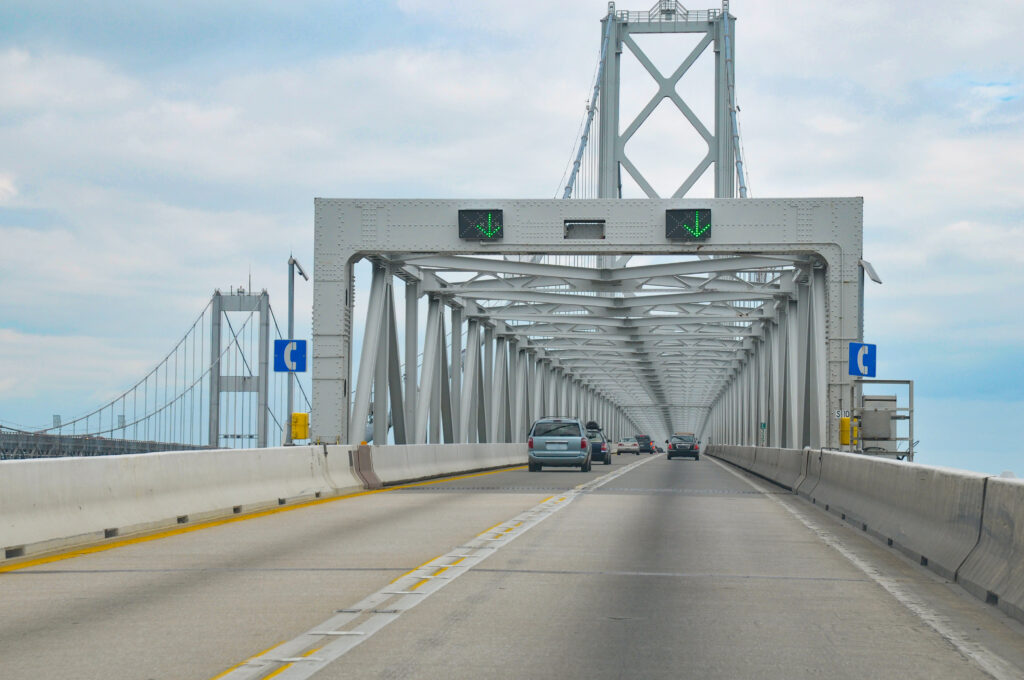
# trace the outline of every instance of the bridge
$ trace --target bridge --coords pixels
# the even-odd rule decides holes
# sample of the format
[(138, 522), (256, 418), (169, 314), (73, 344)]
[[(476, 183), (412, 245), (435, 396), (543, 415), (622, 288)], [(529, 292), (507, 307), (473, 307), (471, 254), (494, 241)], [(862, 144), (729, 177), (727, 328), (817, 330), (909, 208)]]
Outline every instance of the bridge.
[[(45, 457), (0, 462), (0, 659), (9, 677), (339, 678), (344, 677), (825, 677), (1024, 678), (1024, 482), (914, 464), (911, 449), (869, 456), (835, 414), (866, 414), (867, 383), (849, 375), (849, 344), (863, 341), (864, 280), (877, 278), (863, 254), (863, 204), (858, 197), (753, 198), (746, 185), (735, 102), (735, 22), (728, 8), (694, 11), (663, 0), (644, 13), (610, 9), (602, 21), (599, 66), (561, 199), (316, 199), (312, 385), (309, 439), (288, 441), (285, 378), (270, 378), (266, 354), (275, 321), (265, 294), (217, 293), (181, 342), (141, 383), (72, 423), (3, 437), (110, 440), (109, 455)], [(591, 468), (527, 470), (527, 439), (532, 421), (551, 414), (597, 420), (610, 440), (645, 433), (659, 443), (675, 432), (693, 432), (702, 444), (697, 460), (667, 460), (664, 454), (613, 453)], [(660, 196), (628, 154), (628, 141), (664, 101), (677, 108), (708, 148), (671, 196)], [(619, 60), (628, 51), (658, 83), (658, 91), (632, 122), (618, 120)], [(700, 41), (668, 76), (657, 70), (631, 35), (694, 32)], [(676, 85), (699, 58), (715, 61), (715, 117), (702, 122)], [(647, 193), (647, 199), (621, 199), (622, 171)], [(689, 195), (705, 172), (713, 178), (714, 198)]]

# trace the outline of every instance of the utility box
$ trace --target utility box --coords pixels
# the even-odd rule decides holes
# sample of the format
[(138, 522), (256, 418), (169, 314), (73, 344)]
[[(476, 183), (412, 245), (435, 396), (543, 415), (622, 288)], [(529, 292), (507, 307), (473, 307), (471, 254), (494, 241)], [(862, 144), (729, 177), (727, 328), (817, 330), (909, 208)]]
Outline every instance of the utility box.
[(309, 439), (309, 413), (291, 413), (291, 440), (302, 440)]
[(897, 395), (863, 395), (863, 406), (860, 412), (860, 433), (862, 448), (865, 453), (888, 454), (897, 452), (897, 430), (896, 426), (897, 402)]

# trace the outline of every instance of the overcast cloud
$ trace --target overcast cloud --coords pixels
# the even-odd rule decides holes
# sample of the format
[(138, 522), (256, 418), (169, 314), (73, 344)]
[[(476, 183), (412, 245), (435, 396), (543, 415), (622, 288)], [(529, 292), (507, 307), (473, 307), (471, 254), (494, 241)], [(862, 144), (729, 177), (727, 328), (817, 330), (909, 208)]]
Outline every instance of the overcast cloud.
[[(284, 313), (288, 251), (312, 266), (312, 197), (554, 197), (572, 147), (596, 63), (603, 1), (439, 2), (420, 0), (385, 2), (200, 3), (7, 1), (0, 15), (0, 423), (43, 426), (53, 413), (79, 414), (129, 385), (159, 360), (198, 315), (213, 289), (254, 283)], [(1024, 282), (1024, 51), (1024, 4), (1015, 2), (736, 2), (738, 99), (752, 195), (757, 196), (865, 196), (865, 252), (886, 283), (868, 288), (865, 337), (880, 346), (880, 376), (916, 379), (922, 461), (990, 471), (1024, 470), (1014, 417), (1024, 406), (1024, 304), (1016, 292)], [(666, 108), (628, 149), (660, 189), (676, 186), (695, 136)], [(635, 63), (624, 66), (624, 112), (639, 110), (652, 84)], [(699, 113), (711, 106), (700, 67), (680, 87)], [(309, 337), (310, 285), (298, 285), (298, 335)], [(643, 46), (661, 59), (676, 58), (688, 45), (657, 40)], [(651, 0), (619, 9), (648, 9)]]

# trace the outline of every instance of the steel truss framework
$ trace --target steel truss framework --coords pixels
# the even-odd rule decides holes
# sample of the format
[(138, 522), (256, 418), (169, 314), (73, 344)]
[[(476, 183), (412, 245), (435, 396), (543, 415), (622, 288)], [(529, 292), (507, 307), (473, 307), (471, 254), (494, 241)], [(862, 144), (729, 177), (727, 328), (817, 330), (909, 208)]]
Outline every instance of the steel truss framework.
[[(850, 393), (845, 354), (848, 341), (861, 339), (861, 290), (862, 199), (443, 200), (316, 199), (315, 208), (313, 435), (317, 441), (355, 443), (363, 438), (369, 413), (392, 413), (395, 443), (523, 442), (533, 418), (557, 413), (598, 420), (615, 438), (643, 431), (661, 439), (672, 431), (692, 431), (717, 443), (797, 447), (838, 445), (838, 430), (828, 417)], [(667, 241), (665, 234), (666, 208), (710, 208), (715, 222), (710, 240), (698, 244)], [(364, 257), (374, 263), (368, 310), (356, 380), (352, 380), (353, 265)], [(501, 241), (459, 240), (456, 223), (458, 209), (502, 209), (505, 235)], [(567, 239), (566, 222), (601, 223), (604, 238)], [(405, 296), (404, 348), (399, 348), (395, 287), (401, 282)], [(386, 441), (387, 418), (374, 418), (374, 441)], [(418, 307), (421, 296), (429, 300), (421, 347)]]
[[(714, 166), (714, 196), (733, 197), (735, 189), (738, 131), (735, 127), (735, 108), (731, 85), (734, 75), (735, 18), (729, 14), (727, 1), (722, 10), (687, 11), (677, 0), (659, 0), (648, 12), (615, 11), (615, 3), (609, 3), (609, 12), (603, 20), (602, 35), (607, 35), (607, 49), (602, 49), (599, 133), (599, 197), (615, 197), (621, 195), (620, 167), (624, 169), (649, 198), (659, 198), (657, 193), (643, 173), (626, 155), (626, 146), (663, 101), (669, 99), (707, 146), (707, 152), (673, 193), (672, 198), (683, 198), (710, 167)], [(620, 126), (620, 62), (624, 47), (635, 57), (657, 84), (657, 91), (624, 130)], [(708, 128), (679, 93), (677, 86), (683, 77), (710, 48), (713, 52), (715, 101), (713, 131)], [(685, 33), (704, 36), (670, 74), (663, 74), (631, 36), (635, 34)]]

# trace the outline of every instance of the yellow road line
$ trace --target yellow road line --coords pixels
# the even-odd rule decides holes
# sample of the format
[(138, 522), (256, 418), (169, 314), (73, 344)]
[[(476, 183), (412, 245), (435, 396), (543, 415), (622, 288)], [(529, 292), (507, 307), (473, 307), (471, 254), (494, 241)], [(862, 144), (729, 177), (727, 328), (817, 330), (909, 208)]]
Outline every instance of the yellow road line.
[[(276, 676), (294, 664), (290, 663), (286, 663), (269, 675), (265, 676), (264, 680), (268, 680)], [(320, 650), (321, 646), (310, 650), (302, 655), (302, 657), (307, 657)]]
[(254, 659), (262, 656), (282, 645), (286, 641), (282, 641), (256, 654), (233, 666), (214, 677), (210, 680), (217, 680), (224, 677), (243, 665)]
[(390, 582), (392, 584), (414, 572), (439, 559), (444, 556), (440, 555), (408, 571), (397, 577)]
[(285, 506), (276, 507), (241, 515), (212, 520), (101, 544), (73, 549), (69, 551), (28, 560), (12, 564), (0, 566), (0, 573), (6, 573), (81, 556), (103, 552), (117, 548), (161, 539), (205, 529), (333, 502), (401, 489), (441, 483), (509, 471), (522, 470), (525, 466), (514, 468), (506, 468), (467, 475), (443, 478), (418, 483), (414, 483), (374, 490), (367, 490), (326, 498), (321, 498)]
[(479, 536), (477, 537), (485, 535), (484, 534), (494, 533), (493, 530), (497, 527), (503, 524), (504, 524), (504, 522), (500, 522), (490, 527), (484, 531), (476, 535)]

